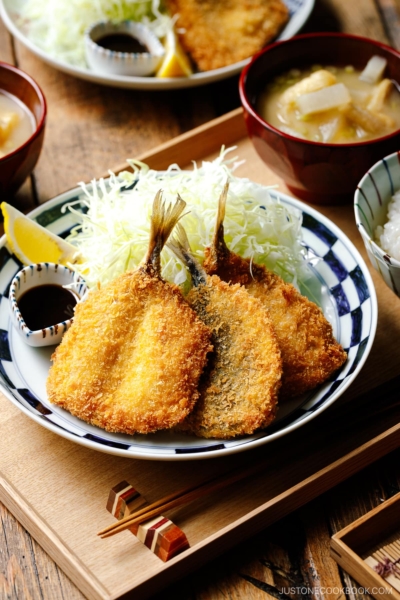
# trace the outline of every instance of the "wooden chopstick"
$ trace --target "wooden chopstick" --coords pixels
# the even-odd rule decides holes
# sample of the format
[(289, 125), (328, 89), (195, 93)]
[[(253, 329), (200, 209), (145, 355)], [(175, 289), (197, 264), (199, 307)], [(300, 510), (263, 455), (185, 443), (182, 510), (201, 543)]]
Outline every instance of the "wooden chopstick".
[(127, 522), (130, 522), (137, 517), (139, 517), (153, 509), (163, 506), (167, 503), (192, 491), (203, 485), (203, 482), (195, 485), (176, 491), (164, 497), (157, 501), (138, 510), (124, 518), (113, 524), (108, 526), (99, 532), (98, 533), (99, 536), (109, 537), (104, 534), (106, 534), (114, 529), (119, 526)]
[(217, 477), (194, 486), (179, 491), (169, 495), (135, 512), (114, 524), (107, 527), (98, 533), (103, 539), (114, 535), (131, 527), (135, 524), (146, 521), (154, 517), (161, 515), (163, 512), (191, 502), (205, 495), (210, 494), (236, 482), (262, 471), (268, 465), (264, 461), (250, 468), (234, 473), (230, 472), (221, 478)]

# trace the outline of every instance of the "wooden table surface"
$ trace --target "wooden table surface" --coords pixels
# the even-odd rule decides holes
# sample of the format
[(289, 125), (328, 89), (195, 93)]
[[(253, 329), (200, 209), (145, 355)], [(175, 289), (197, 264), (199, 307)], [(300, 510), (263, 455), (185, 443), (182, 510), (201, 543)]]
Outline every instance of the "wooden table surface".
[[(23, 210), (29, 210), (82, 181), (101, 176), (130, 157), (134, 157), (175, 136), (239, 106), (238, 77), (202, 87), (185, 90), (158, 92), (112, 89), (85, 82), (63, 74), (44, 64), (10, 36), (0, 21), (0, 60), (17, 65), (32, 75), (43, 89), (48, 103), (48, 119), (43, 151), (34, 173), (17, 194), (13, 202)], [(338, 600), (345, 597), (361, 599), (368, 596), (329, 556), (329, 541), (332, 534), (400, 490), (400, 451), (396, 451), (273, 526), (168, 589), (167, 597), (202, 600), (248, 599), (257, 600), (267, 597), (282, 599), (286, 597), (314, 599), (327, 598)], [(0, 505), (0, 599), (37, 600), (77, 600), (84, 597), (79, 591), (5, 508)], [(342, 31), (370, 37), (400, 49), (400, 0), (316, 0), (316, 5), (304, 31)]]

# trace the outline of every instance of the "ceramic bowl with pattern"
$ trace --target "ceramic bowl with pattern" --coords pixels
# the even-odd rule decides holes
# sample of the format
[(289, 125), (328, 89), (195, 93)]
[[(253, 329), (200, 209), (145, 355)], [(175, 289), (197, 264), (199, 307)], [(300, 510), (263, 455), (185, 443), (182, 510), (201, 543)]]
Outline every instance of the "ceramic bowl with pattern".
[[(83, 279), (70, 269), (62, 265), (51, 263), (38, 263), (22, 268), (14, 277), (10, 286), (9, 297), (12, 321), (15, 328), (26, 343), (31, 346), (40, 347), (58, 344), (61, 340), (63, 335), (72, 325), (75, 305), (84, 298), (87, 288)], [(49, 315), (54, 308), (53, 314), (61, 316), (55, 322), (39, 328), (31, 325), (32, 329), (28, 326), (29, 320), (24, 312), (23, 305), (29, 309), (29, 315), (33, 323), (37, 322), (36, 317), (40, 317), (42, 311), (49, 310)], [(43, 289), (40, 304), (27, 296), (25, 298), (28, 304), (23, 303), (23, 296), (32, 290), (39, 291)], [(54, 300), (53, 292), (56, 291), (58, 299), (61, 291), (63, 304), (58, 307), (51, 306)]]
[(396, 295), (400, 297), (400, 261), (395, 259), (387, 252), (380, 247), (375, 237), (375, 231), (378, 226), (383, 226), (387, 219), (388, 204), (396, 191), (400, 190), (400, 150), (377, 162), (362, 178), (355, 193), (354, 204), (356, 224), (364, 242), (370, 260), (375, 269), (379, 272), (386, 284), (393, 290)]
[[(302, 242), (307, 263), (308, 278), (301, 287), (301, 291), (318, 304), (331, 324), (335, 336), (349, 355), (346, 363), (324, 384), (306, 394), (281, 404), (275, 421), (271, 426), (252, 435), (229, 440), (203, 439), (177, 432), (162, 431), (149, 435), (128, 435), (109, 432), (86, 423), (48, 401), (46, 384), (53, 348), (34, 348), (27, 345), (11, 324), (7, 296), (10, 282), (21, 267), (19, 261), (7, 248), (4, 235), (0, 243), (0, 385), (3, 392), (22, 412), (42, 426), (71, 441), (92, 449), (128, 458), (170, 461), (199, 460), (221, 457), (259, 447), (291, 433), (315, 418), (335, 402), (359, 374), (372, 347), (377, 325), (377, 304), (375, 291), (369, 271), (354, 245), (336, 225), (316, 210), (276, 190), (269, 190), (272, 200), (285, 204), (299, 211), (302, 218)], [(69, 191), (37, 208), (29, 217), (64, 238), (78, 222), (76, 214), (65, 210), (65, 205), (73, 201), (75, 210), (86, 211), (85, 196), (80, 188)]]
[[(142, 24), (131, 21), (124, 21), (120, 23), (113, 23), (109, 21), (103, 21), (90, 26), (85, 34), (85, 53), (88, 64), (94, 71), (111, 75), (130, 76), (148, 76), (155, 72), (165, 54), (165, 49), (155, 34)], [(134, 51), (116, 50), (103, 46), (101, 42), (108, 39), (113, 42), (113, 47), (123, 49), (123, 39), (135, 41), (148, 51)]]
[(361, 71), (373, 55), (379, 55), (387, 60), (385, 76), (400, 82), (400, 52), (373, 40), (348, 34), (323, 32), (303, 35), (269, 45), (251, 60), (242, 72), (239, 87), (248, 132), (256, 151), (267, 166), (283, 179), (290, 190), (300, 199), (315, 204), (339, 204), (352, 203), (356, 186), (366, 171), (379, 159), (397, 150), (400, 146), (400, 129), (376, 139), (347, 143), (324, 143), (292, 136), (271, 125), (259, 114), (257, 101), (266, 85), (277, 76), (295, 67), (301, 69), (315, 64), (341, 66), (351, 65)]

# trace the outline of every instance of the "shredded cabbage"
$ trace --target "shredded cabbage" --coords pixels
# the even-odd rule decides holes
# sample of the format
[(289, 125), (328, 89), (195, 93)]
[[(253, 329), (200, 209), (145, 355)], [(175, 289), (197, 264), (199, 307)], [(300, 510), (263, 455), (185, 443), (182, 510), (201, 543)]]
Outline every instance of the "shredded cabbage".
[(159, 37), (163, 37), (172, 26), (172, 18), (160, 12), (160, 0), (27, 0), (22, 5), (19, 11), (23, 21), (27, 22), (27, 35), (37, 46), (56, 59), (78, 67), (87, 68), (84, 45), (84, 32), (91, 25), (99, 21), (108, 20), (117, 23), (126, 20), (132, 20), (142, 22), (151, 29)]
[[(91, 185), (81, 184), (84, 194), (80, 200), (66, 206), (76, 215), (78, 223), (67, 240), (79, 247), (85, 262), (73, 266), (85, 279), (89, 287), (108, 282), (127, 270), (136, 268), (143, 259), (149, 243), (149, 225), (153, 199), (158, 190), (162, 188), (164, 200), (174, 203), (177, 193), (187, 202), (187, 208), (181, 221), (188, 235), (192, 251), (201, 263), (204, 258), (204, 248), (211, 244), (215, 223), (219, 196), (227, 179), (230, 183), (224, 225), (226, 242), (231, 250), (244, 257), (263, 264), (286, 280), (295, 283), (304, 272), (303, 248), (301, 244), (301, 211), (271, 199), (267, 187), (252, 182), (246, 178), (234, 177), (233, 172), (238, 163), (235, 158), (227, 159), (226, 155), (230, 150), (222, 149), (219, 157), (211, 162), (203, 162), (199, 168), (195, 162), (191, 171), (182, 170), (176, 165), (171, 165), (166, 172), (151, 170), (147, 165), (134, 161), (129, 161), (134, 173), (126, 171), (117, 176), (112, 173), (109, 180), (92, 181)], [(161, 258), (162, 274), (165, 279), (185, 287), (190, 285), (189, 275), (185, 267), (168, 248), (164, 248)], [(83, 201), (87, 208), (87, 214), (81, 214), (78, 205)]]

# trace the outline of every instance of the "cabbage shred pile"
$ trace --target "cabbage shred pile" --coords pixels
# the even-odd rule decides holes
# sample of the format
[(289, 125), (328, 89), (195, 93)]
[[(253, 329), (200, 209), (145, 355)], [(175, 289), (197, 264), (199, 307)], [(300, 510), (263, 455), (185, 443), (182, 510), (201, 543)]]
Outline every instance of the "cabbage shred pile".
[(117, 23), (127, 20), (131, 20), (144, 23), (148, 27), (159, 37), (163, 37), (172, 26), (170, 17), (160, 12), (160, 0), (26, 0), (18, 11), (23, 22), (26, 22), (27, 36), (39, 47), (54, 58), (80, 68), (87, 68), (84, 44), (84, 34), (87, 28), (97, 22), (108, 20)]
[[(77, 246), (84, 258), (84, 262), (73, 267), (84, 277), (90, 287), (109, 282), (122, 273), (137, 267), (145, 256), (149, 240), (150, 218), (154, 196), (162, 188), (164, 201), (175, 202), (178, 192), (188, 205), (180, 222), (187, 232), (193, 253), (201, 263), (204, 258), (204, 248), (211, 244), (215, 225), (219, 197), (227, 180), (230, 184), (226, 207), (226, 216), (224, 221), (225, 239), (229, 248), (243, 257), (264, 265), (288, 281), (296, 283), (304, 273), (303, 248), (301, 244), (301, 212), (278, 201), (271, 199), (267, 187), (252, 182), (246, 178), (235, 177), (233, 172), (238, 163), (226, 157), (228, 150), (223, 149), (219, 157), (211, 162), (202, 162), (201, 166), (194, 165), (192, 171), (182, 170), (176, 165), (171, 165), (166, 172), (151, 170), (146, 164), (130, 161), (133, 172), (126, 171), (117, 176), (111, 173), (110, 179), (94, 181), (89, 185), (81, 184), (84, 194), (80, 201), (68, 204), (66, 209), (75, 213), (78, 223), (67, 240)], [(185, 267), (167, 247), (161, 254), (162, 276), (167, 280), (190, 288), (190, 277)], [(78, 205), (82, 203), (87, 207), (87, 214), (80, 213)]]

